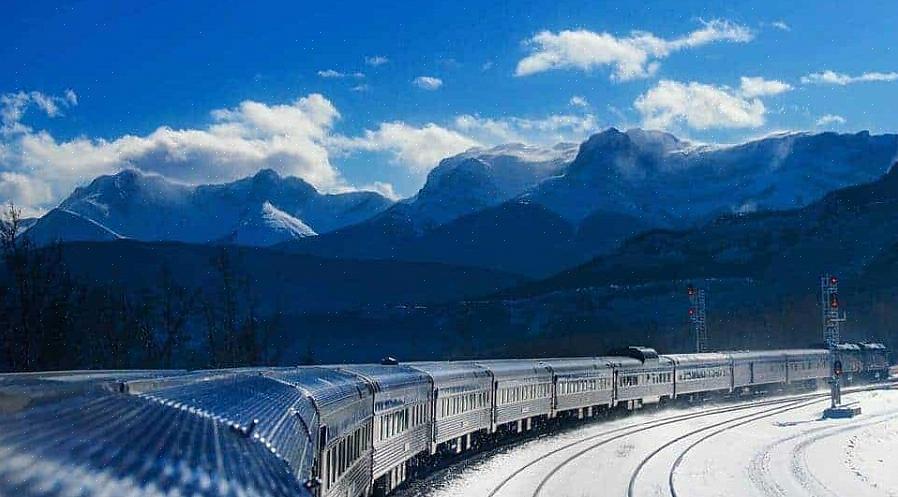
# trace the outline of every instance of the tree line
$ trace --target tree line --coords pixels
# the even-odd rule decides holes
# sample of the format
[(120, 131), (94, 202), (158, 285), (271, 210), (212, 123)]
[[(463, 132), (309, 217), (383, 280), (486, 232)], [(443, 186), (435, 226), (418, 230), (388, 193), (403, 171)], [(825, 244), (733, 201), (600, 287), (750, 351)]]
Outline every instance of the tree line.
[(170, 268), (162, 268), (153, 288), (125, 288), (101, 281), (79, 281), (73, 278), (65, 259), (62, 243), (39, 248), (24, 234), (21, 210), (9, 203), (0, 215), (0, 248), (2, 259), (0, 276), (0, 371), (24, 371), (80, 369), (237, 367), (277, 363), (279, 353), (272, 336), (280, 329), (277, 315), (261, 318), (251, 280), (239, 271), (233, 253), (222, 247), (209, 262), (216, 283), (200, 289), (191, 289), (177, 282)]

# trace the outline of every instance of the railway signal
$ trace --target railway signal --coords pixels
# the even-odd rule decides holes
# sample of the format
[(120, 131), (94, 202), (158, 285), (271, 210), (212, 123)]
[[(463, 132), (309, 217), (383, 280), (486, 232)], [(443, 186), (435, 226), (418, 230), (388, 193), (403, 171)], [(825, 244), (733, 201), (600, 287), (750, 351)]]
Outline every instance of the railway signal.
[(824, 411), (824, 416), (833, 418), (852, 417), (860, 412), (860, 407), (847, 407), (841, 405), (841, 378), (843, 374), (843, 366), (840, 356), (839, 344), (840, 340), (840, 325), (846, 320), (844, 312), (841, 308), (838, 291), (839, 279), (834, 275), (826, 274), (820, 277), (821, 289), (820, 299), (821, 305), (824, 340), (830, 352), (831, 368), (830, 384), (831, 388), (831, 406)]

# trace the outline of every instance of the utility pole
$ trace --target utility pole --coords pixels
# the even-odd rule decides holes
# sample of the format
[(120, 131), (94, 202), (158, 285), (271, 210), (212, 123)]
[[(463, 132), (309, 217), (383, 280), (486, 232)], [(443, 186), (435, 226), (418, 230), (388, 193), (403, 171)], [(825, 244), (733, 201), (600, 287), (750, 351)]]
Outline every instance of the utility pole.
[(695, 348), (696, 352), (700, 353), (709, 351), (709, 336), (706, 315), (706, 295), (705, 290), (696, 288), (690, 283), (687, 288), (687, 293), (690, 303), (688, 313), (695, 341)]

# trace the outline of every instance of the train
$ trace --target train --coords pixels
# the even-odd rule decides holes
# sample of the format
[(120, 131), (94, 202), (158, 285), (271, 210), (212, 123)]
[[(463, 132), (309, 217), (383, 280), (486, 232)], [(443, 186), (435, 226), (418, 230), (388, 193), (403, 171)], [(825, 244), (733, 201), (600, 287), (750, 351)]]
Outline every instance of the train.
[(0, 494), (20, 497), (76, 495), (194, 495), (354, 497), (389, 494), (412, 475), (443, 457), (460, 454), (500, 437), (510, 438), (538, 427), (552, 427), (567, 419), (586, 419), (611, 410), (637, 410), (649, 405), (696, 400), (713, 395), (739, 396), (794, 387), (811, 388), (830, 378), (837, 358), (845, 382), (888, 378), (890, 362), (887, 347), (877, 343), (844, 343), (834, 348), (715, 352), (662, 355), (650, 347), (632, 346), (596, 357), (403, 362), (388, 357), (379, 363), (189, 371), (94, 371), (0, 375)]

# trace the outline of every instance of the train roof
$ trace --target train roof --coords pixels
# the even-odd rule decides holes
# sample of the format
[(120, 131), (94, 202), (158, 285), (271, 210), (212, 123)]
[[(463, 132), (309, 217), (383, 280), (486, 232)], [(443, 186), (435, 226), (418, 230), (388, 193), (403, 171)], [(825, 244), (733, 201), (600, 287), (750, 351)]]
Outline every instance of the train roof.
[[(146, 495), (154, 488), (168, 493), (211, 497), (221, 495), (221, 488), (241, 489), (252, 495), (291, 496), (310, 496), (284, 459), (254, 437), (238, 436), (219, 425), (220, 421), (190, 409), (151, 401), (140, 396), (98, 390), (48, 403), (29, 404), (0, 414), (0, 450), (8, 464), (0, 464), (0, 495), (40, 495), (46, 497), (65, 497), (75, 488), (79, 495)], [(211, 480), (212, 484), (202, 485), (197, 483)], [(24, 464), (16, 464), (12, 461), (28, 461)]]
[(540, 359), (505, 359), (501, 360), (476, 361), (476, 364), (486, 368), (490, 370), (496, 380), (502, 380), (517, 377), (534, 377), (551, 379), (552, 374), (546, 365), (542, 364)]
[(784, 351), (788, 357), (800, 356), (817, 356), (826, 355), (830, 352), (825, 349), (815, 349), (788, 349)]
[(713, 364), (725, 363), (730, 361), (730, 357), (726, 354), (710, 352), (705, 353), (683, 354), (666, 354), (660, 357), (668, 359), (677, 365)]
[(353, 365), (355, 364), (346, 364), (348, 365), (331, 366), (342, 371), (348, 372), (359, 376), (370, 382), (376, 391), (381, 391), (425, 384), (430, 384), (430, 377), (423, 371), (404, 365), (397, 364), (393, 365), (369, 364)]
[(836, 350), (847, 351), (860, 351), (861, 347), (857, 344), (853, 343), (840, 343), (834, 346)]
[(575, 358), (550, 358), (542, 359), (540, 362), (547, 365), (557, 374), (562, 374), (593, 370), (597, 371), (602, 370), (607, 370), (612, 368), (612, 363), (603, 358), (597, 357), (577, 357)]
[(273, 370), (265, 373), (265, 375), (293, 386), (299, 389), (314, 399), (316, 403), (323, 406), (348, 398), (356, 398), (371, 397), (371, 392), (366, 383), (353, 374), (341, 370), (314, 366), (307, 366), (294, 368)]
[(887, 350), (887, 348), (884, 344), (875, 342), (861, 342), (857, 344), (862, 348), (868, 350)]
[(755, 359), (785, 359), (786, 354), (786, 350), (771, 350), (767, 351), (729, 351), (723, 352), (736, 360)]
[(431, 376), (434, 381), (439, 384), (443, 384), (451, 382), (467, 380), (489, 382), (491, 375), (489, 371), (483, 367), (473, 362), (464, 361), (454, 362), (426, 361), (416, 362), (405, 363), (406, 365), (424, 372)]
[(311, 462), (305, 459), (309, 455), (295, 451), (298, 433), (305, 431), (307, 436), (311, 436), (308, 426), (301, 426), (293, 412), (305, 413), (304, 421), (308, 421), (314, 407), (309, 399), (298, 389), (284, 382), (256, 373), (230, 373), (213, 375), (203, 374), (194, 375), (195, 381), (185, 383), (177, 382), (170, 386), (164, 386), (137, 395), (164, 405), (188, 410), (200, 416), (207, 417), (227, 425), (239, 433), (249, 434), (262, 440), (270, 449), (296, 468), (304, 467)]

